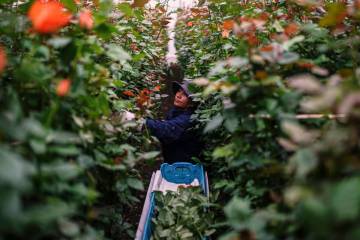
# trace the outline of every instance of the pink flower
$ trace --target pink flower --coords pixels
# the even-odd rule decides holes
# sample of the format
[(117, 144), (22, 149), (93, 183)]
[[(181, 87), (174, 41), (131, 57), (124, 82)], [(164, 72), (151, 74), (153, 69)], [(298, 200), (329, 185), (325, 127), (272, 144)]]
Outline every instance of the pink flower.
[(84, 28), (89, 30), (93, 28), (94, 22), (91, 11), (89, 9), (85, 9), (81, 11), (79, 15), (79, 23), (80, 27)]

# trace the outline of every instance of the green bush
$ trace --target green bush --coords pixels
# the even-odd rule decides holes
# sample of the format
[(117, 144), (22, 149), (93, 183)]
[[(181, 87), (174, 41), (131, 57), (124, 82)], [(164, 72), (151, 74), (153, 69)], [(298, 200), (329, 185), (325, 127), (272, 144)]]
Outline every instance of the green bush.
[[(185, 75), (190, 78), (195, 78), (195, 84), (202, 87), (203, 101), (196, 114), (205, 130), (206, 149), (204, 162), (212, 183), (211, 190), (220, 207), (226, 205), (223, 212), (217, 213), (218, 233), (227, 233), (220, 239), (340, 239), (357, 239), (359, 217), (356, 205), (358, 201), (356, 190), (351, 194), (346, 193), (357, 180), (358, 168), (355, 163), (358, 149), (357, 111), (357, 92), (359, 87), (358, 64), (359, 59), (357, 37), (359, 29), (359, 6), (354, 3), (345, 4), (341, 1), (327, 1), (323, 3), (312, 1), (224, 1), (203, 1), (198, 7), (181, 12), (176, 29), (177, 44), (180, 62), (186, 70)], [(326, 115), (344, 113), (348, 117), (329, 121)], [(354, 202), (353, 207), (345, 207), (342, 202)], [(307, 116), (303, 114), (326, 114), (318, 119), (316, 115)]]
[[(0, 103), (0, 239), (7, 239), (120, 239), (127, 235), (134, 236), (134, 226), (130, 226), (122, 216), (127, 208), (140, 200), (134, 195), (145, 189), (134, 167), (136, 163), (156, 157), (153, 146), (146, 137), (121, 119), (121, 111), (129, 110), (140, 115), (149, 107), (139, 100), (154, 98), (156, 91), (144, 96), (140, 94), (144, 89), (151, 89), (160, 84), (166, 39), (161, 22), (167, 17), (159, 4), (153, 9), (133, 8), (128, 2), (114, 5), (112, 0), (97, 1), (82, 1), (78, 5), (71, 1), (61, 1), (68, 10), (63, 12), (63, 5), (55, 1), (49, 3), (38, 1), (0, 1)], [(86, 8), (91, 17), (82, 15)], [(159, 101), (153, 101), (156, 108)]]
[(208, 199), (199, 187), (179, 187), (178, 192), (167, 191), (166, 193), (160, 192), (155, 192), (155, 212), (152, 220), (154, 227), (152, 239), (198, 239), (200, 240), (207, 236), (211, 235), (214, 231), (211, 227), (213, 217), (213, 213), (206, 208), (208, 205)]

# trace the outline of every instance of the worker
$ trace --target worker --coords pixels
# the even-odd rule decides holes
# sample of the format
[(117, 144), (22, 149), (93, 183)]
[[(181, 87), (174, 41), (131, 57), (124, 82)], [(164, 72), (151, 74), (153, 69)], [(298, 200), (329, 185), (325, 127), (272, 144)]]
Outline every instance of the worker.
[(161, 143), (163, 156), (166, 163), (183, 162), (193, 162), (194, 157), (199, 158), (202, 149), (202, 145), (196, 130), (194, 130), (195, 121), (191, 119), (191, 115), (195, 112), (195, 104), (189, 89), (189, 81), (184, 79), (183, 83), (173, 82), (172, 89), (175, 95), (173, 106), (166, 115), (165, 120), (157, 120), (149, 118), (146, 119), (145, 124), (150, 133), (158, 139)]

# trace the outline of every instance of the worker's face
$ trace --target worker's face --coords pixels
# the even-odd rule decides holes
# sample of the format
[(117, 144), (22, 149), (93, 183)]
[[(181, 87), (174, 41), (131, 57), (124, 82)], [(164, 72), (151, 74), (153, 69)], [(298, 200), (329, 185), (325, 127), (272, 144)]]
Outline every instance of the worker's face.
[(180, 89), (179, 92), (178, 90), (175, 96), (174, 102), (174, 106), (182, 108), (187, 108), (189, 104), (190, 100), (186, 95), (184, 91)]

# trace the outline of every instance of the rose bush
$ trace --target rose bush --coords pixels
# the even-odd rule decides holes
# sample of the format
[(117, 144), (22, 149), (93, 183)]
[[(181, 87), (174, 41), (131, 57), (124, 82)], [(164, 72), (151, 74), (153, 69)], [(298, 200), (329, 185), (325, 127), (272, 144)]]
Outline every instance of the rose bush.
[[(207, 149), (202, 160), (209, 174), (212, 195), (209, 216), (216, 215), (214, 238), (229, 239), (358, 239), (360, 218), (359, 163), (359, 33), (359, 1), (258, 1), (211, 0), (199, 2), (199, 6), (179, 13), (179, 20), (176, 27), (176, 41), (180, 62), (188, 78), (195, 78), (193, 89), (199, 92), (199, 107), (195, 115), (204, 131)], [(167, 39), (165, 27), (169, 20), (164, 7), (159, 4), (152, 9), (142, 9), (147, 0), (115, 4), (109, 0), (94, 1), (50, 0), (20, 1), (2, 0), (0, 7), (0, 239), (123, 239), (133, 237), (134, 229), (126, 217), (126, 210), (140, 201), (138, 195), (144, 187), (136, 165), (155, 158), (158, 154), (146, 134), (137, 132), (133, 116), (126, 111), (134, 112), (138, 117), (160, 108), (164, 58)], [(159, 217), (158, 236), (169, 228), (163, 218)], [(206, 226), (197, 218), (197, 225), (208, 234), (211, 218)], [(158, 209), (163, 217), (170, 213), (164, 209)], [(171, 199), (182, 202), (174, 195)]]
[[(139, 173), (134, 167), (137, 163), (155, 158), (158, 154), (152, 144), (129, 123), (124, 123), (118, 115), (127, 109), (140, 115), (149, 110), (146, 105), (136, 103), (143, 89), (150, 89), (161, 85), (163, 67), (167, 37), (163, 31), (167, 17), (163, 7), (159, 5), (149, 10), (126, 3), (115, 4), (111, 1), (57, 1), (53, 0), (17, 1), (6, 0), (0, 2), (0, 158), (0, 238), (9, 239), (122, 239), (127, 235), (134, 236), (134, 227), (123, 218), (124, 211), (139, 201), (135, 194), (144, 189)], [(146, 96), (156, 108), (159, 104), (159, 92), (153, 91)]]
[[(204, 155), (206, 168), (212, 183), (212, 191), (218, 202), (217, 234), (223, 239), (335, 239), (339, 238), (358, 239), (358, 219), (359, 190), (355, 190), (359, 168), (355, 163), (358, 146), (353, 145), (358, 137), (356, 123), (358, 78), (358, 44), (359, 10), (357, 1), (269, 1), (230, 1), (201, 1), (198, 7), (181, 12), (176, 29), (176, 40), (180, 61), (187, 77), (195, 79), (195, 84), (203, 87), (202, 93), (203, 99), (196, 116), (204, 127), (208, 151)], [(326, 114), (338, 114), (339, 119), (329, 120)], [(352, 207), (345, 207), (345, 202), (350, 202)], [(308, 113), (325, 114), (320, 115), (303, 115)]]

